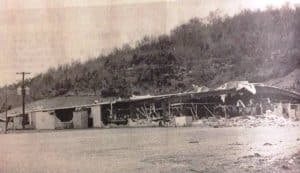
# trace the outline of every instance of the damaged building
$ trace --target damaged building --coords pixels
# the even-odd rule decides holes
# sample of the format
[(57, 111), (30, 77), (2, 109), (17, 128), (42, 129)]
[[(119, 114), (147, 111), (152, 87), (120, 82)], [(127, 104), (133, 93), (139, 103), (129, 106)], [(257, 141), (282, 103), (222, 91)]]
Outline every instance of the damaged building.
[[(82, 96), (71, 96), (67, 97), (59, 97), (51, 99), (46, 99), (34, 102), (26, 105), (26, 113), (24, 117), (21, 112), (21, 108), (16, 108), (8, 111), (8, 129), (16, 129), (14, 130), (23, 129), (69, 129), (73, 128), (78, 129), (98, 127), (102, 127), (100, 107), (104, 102), (98, 104), (98, 97)], [(4, 117), (3, 112), (1, 117)]]
[[(142, 119), (145, 120), (155, 121), (161, 123), (168, 123), (176, 118), (181, 126), (183, 121), (183, 124), (196, 120), (213, 116), (214, 118), (223, 117), (227, 118), (235, 116), (250, 115), (262, 115), (271, 112), (280, 116), (282, 115), (288, 118), (296, 119), (300, 118), (300, 95), (297, 93), (261, 84), (248, 83), (247, 81), (236, 81), (226, 83), (215, 89), (210, 89), (206, 87), (200, 87), (194, 86), (194, 90), (190, 92), (153, 96), (134, 96), (129, 99), (117, 101), (103, 108), (107, 110), (102, 123), (106, 124), (114, 122), (119, 122), (131, 120), (133, 121)], [(175, 120), (175, 125), (178, 123)]]
[(22, 129), (26, 128), (37, 129), (54, 129), (87, 128), (100, 128), (104, 126), (112, 124), (121, 125), (127, 125), (136, 124), (141, 121), (155, 125), (167, 126), (171, 124), (179, 126), (187, 125), (196, 120), (209, 117), (221, 117), (228, 118), (236, 116), (251, 115), (260, 115), (270, 113), (296, 120), (300, 119), (300, 94), (282, 89), (261, 84), (250, 83), (246, 81), (234, 81), (223, 84), (219, 87), (212, 89), (204, 87), (193, 86), (194, 90), (189, 92), (153, 96), (149, 95), (141, 96), (133, 96), (127, 99), (121, 99), (105, 100), (95, 97), (63, 97), (47, 100), (47, 106), (41, 107), (42, 102), (35, 102), (27, 106), (25, 117), (15, 109), (8, 111), (9, 128), (14, 129)]

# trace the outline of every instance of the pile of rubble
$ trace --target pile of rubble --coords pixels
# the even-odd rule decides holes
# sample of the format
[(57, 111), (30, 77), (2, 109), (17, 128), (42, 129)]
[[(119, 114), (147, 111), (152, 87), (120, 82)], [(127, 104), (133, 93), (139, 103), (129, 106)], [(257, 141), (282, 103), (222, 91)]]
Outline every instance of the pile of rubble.
[(134, 119), (136, 120), (129, 119), (128, 122), (127, 126), (132, 127), (157, 127), (161, 126), (166, 127), (179, 127), (183, 126), (204, 127), (211, 127), (215, 128), (228, 127), (244, 127), (249, 128), (262, 126), (263, 127), (270, 126), (291, 127), (300, 126), (300, 122), (296, 119), (286, 118), (284, 116), (280, 116), (269, 113), (268, 114), (260, 115), (252, 116), (254, 115), (249, 115), (239, 116), (228, 118), (218, 118), (214, 117), (202, 118), (198, 120), (191, 121), (190, 123), (187, 122), (183, 124), (178, 124), (178, 122), (176, 122), (174, 118), (167, 122), (159, 121), (153, 121), (150, 119)]
[(248, 116), (241, 116), (229, 118), (217, 118), (213, 117), (205, 118), (192, 122), (192, 126), (209, 127), (219, 128), (220, 127), (249, 127), (247, 128), (262, 126), (278, 126), (282, 127), (291, 126), (300, 126), (300, 121), (296, 120), (292, 120), (288, 118), (284, 118), (283, 116), (279, 116), (270, 114), (264, 114), (266, 115)]
[(159, 122), (148, 120), (150, 119), (143, 119), (135, 120), (129, 119), (128, 122), (128, 126), (133, 127), (154, 127), (159, 126)]

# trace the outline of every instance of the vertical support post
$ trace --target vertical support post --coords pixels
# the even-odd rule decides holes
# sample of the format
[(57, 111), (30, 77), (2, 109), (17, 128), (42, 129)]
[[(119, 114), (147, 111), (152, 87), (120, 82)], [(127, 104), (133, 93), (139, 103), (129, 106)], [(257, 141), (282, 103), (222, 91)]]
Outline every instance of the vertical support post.
[(226, 107), (227, 106), (223, 106), (223, 108), (226, 120), (228, 117)]
[(110, 118), (111, 116), (114, 121), (115, 119), (113, 113), (113, 106), (111, 101), (110, 106)]
[(182, 98), (180, 98), (180, 108), (181, 110), (179, 111), (183, 111), (183, 109)]
[(171, 116), (171, 106), (169, 101), (168, 103), (168, 114), (170, 118)]
[(199, 119), (198, 114), (198, 105), (197, 103), (195, 108), (196, 118)]
[(5, 118), (5, 133), (7, 133), (8, 122), (7, 109), (6, 107)]
[(22, 109), (23, 119), (25, 115), (25, 93), (26, 95), (25, 90), (25, 86), (24, 82), (25, 78), (25, 74), (24, 76), (25, 73), (22, 73), (22, 91), (21, 89), (22, 93)]
[(162, 117), (165, 117), (167, 115), (167, 111), (166, 102), (162, 101), (161, 103), (162, 113)]

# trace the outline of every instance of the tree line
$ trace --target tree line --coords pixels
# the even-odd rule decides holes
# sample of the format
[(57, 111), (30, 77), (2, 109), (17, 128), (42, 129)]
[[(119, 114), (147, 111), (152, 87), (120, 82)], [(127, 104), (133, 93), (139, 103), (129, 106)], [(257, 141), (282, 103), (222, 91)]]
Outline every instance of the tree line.
[[(155, 94), (182, 92), (192, 89), (192, 84), (203, 85), (210, 87), (214, 87), (231, 80), (247, 80), (253, 82), (263, 82), (270, 79), (284, 76), (300, 66), (300, 10), (291, 8), (287, 4), (279, 9), (268, 8), (264, 11), (255, 11), (245, 10), (231, 17), (222, 14), (218, 11), (212, 12), (207, 18), (193, 18), (188, 22), (173, 29), (170, 34), (157, 37), (144, 37), (134, 46), (125, 45), (120, 48), (115, 48), (108, 56), (100, 55), (83, 63), (77, 62), (58, 66), (27, 80), (25, 84), (31, 88), (30, 96), (26, 97), (30, 101), (65, 95), (98, 95), (102, 97), (128, 97), (132, 95)], [(20, 105), (20, 99), (14, 91), (9, 93), (11, 105)], [(7, 86), (11, 91), (16, 90), (20, 83)], [(5, 100), (2, 93), (1, 100)], [(295, 89), (300, 89), (299, 84)], [(4, 87), (0, 92), (3, 93)]]

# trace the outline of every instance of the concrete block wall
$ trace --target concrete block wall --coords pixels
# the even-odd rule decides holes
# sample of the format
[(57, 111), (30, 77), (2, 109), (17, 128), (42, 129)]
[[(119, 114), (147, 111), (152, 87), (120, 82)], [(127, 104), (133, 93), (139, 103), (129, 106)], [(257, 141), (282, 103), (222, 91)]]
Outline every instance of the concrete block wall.
[(73, 114), (73, 127), (78, 129), (87, 128), (88, 128), (88, 112), (86, 111), (74, 111)]
[(289, 118), (293, 120), (296, 120), (297, 119), (296, 114), (296, 109), (293, 109), (289, 108), (288, 110)]
[(30, 114), (29, 112), (29, 119), (30, 125), (34, 128), (36, 128), (36, 113), (35, 112), (31, 112)]
[(91, 107), (91, 116), (93, 119), (93, 127), (99, 128), (103, 127), (102, 117), (101, 112), (101, 105), (99, 105)]
[(300, 104), (297, 104), (296, 112), (296, 116), (299, 121), (300, 119)]
[(19, 116), (15, 117), (13, 119), (13, 129), (23, 129), (22, 123), (23, 119), (23, 117)]
[(293, 113), (296, 120), (300, 120), (300, 104), (292, 104), (291, 107), (292, 108), (291, 111)]
[(283, 111), (282, 115), (286, 118), (289, 118), (290, 114), (289, 116), (290, 112), (290, 104), (288, 103), (283, 103), (282, 105)]
[(192, 117), (188, 116), (183, 116), (181, 117), (175, 117), (175, 125), (180, 127), (181, 126), (188, 126), (192, 125)]
[(281, 116), (285, 116), (283, 117), (289, 118), (293, 120), (300, 119), (300, 104), (283, 103), (279, 103), (275, 105), (273, 113), (276, 115)]
[(55, 129), (55, 114), (50, 112), (36, 112), (35, 115), (36, 125), (36, 129)]
[(274, 106), (274, 111), (272, 113), (278, 116), (282, 116), (283, 110), (282, 103), (275, 103)]

